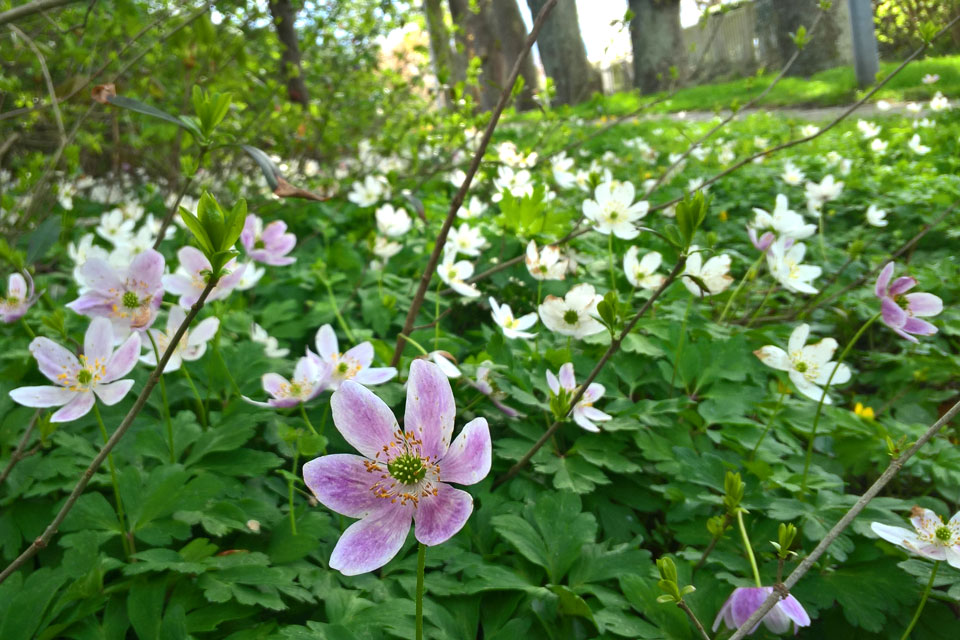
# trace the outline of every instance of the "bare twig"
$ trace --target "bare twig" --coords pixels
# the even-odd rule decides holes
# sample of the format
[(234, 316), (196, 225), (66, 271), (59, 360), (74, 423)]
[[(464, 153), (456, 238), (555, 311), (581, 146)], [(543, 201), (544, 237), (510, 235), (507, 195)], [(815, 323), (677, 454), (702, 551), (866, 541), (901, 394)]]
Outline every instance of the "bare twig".
[(94, 474), (125, 434), (145, 404), (177, 346), (218, 281), (219, 277), (211, 277), (197, 301), (192, 307), (170, 342), (137, 398), (119, 426), (84, 472), (67, 499), (54, 518), (39, 537), (0, 573), (0, 584), (40, 550), (47, 546), (68, 514), (74, 506)]
[(8, 10), (0, 14), (0, 26), (7, 24), (15, 20), (29, 16), (37, 13), (69, 4), (80, 2), (81, 0), (34, 0), (34, 1)]
[(33, 430), (38, 420), (41, 413), (39, 408), (34, 414), (29, 423), (17, 447), (11, 455), (9, 462), (0, 475), (0, 486), (4, 483), (16, 464), (21, 460), (27, 457), (25, 450)]
[(685, 612), (698, 631), (701, 637), (707, 640), (711, 640), (708, 633), (694, 613), (685, 602), (682, 600), (677, 603), (678, 607)]
[(7, 26), (17, 37), (24, 41), (38, 59), (45, 81), (50, 99), (51, 105), (54, 111), (55, 120), (60, 136), (62, 142), (65, 138), (65, 131), (61, 111), (60, 111), (55, 89), (44, 57), (34, 41), (15, 25), (11, 24)]
[[(804, 576), (838, 536), (846, 529), (867, 505), (899, 471), (908, 460), (912, 457), (960, 412), (960, 401), (958, 401), (917, 440), (915, 444), (902, 455), (892, 460), (884, 472), (827, 534), (816, 547), (794, 570), (783, 583), (783, 593), (788, 592)], [(739, 640), (745, 637), (780, 599), (781, 595), (774, 591), (764, 600), (762, 604), (739, 628), (729, 640)]]
[[(682, 255), (673, 269), (658, 289), (645, 302), (641, 308), (625, 326), (617, 338), (613, 340), (585, 380), (578, 388), (569, 402), (567, 416), (571, 413), (584, 394), (590, 384), (594, 381), (611, 357), (619, 350), (621, 343), (664, 291), (675, 281), (682, 272), (686, 264), (686, 255)], [(536, 453), (554, 434), (566, 420), (564, 416), (564, 420), (555, 420), (525, 455), (504, 474), (495, 481), (492, 488), (496, 488), (512, 478), (525, 466)]]
[[(537, 37), (546, 18), (556, 4), (558, 0), (548, 0), (537, 16), (532, 28), (507, 80), (500, 98), (491, 115), (490, 121), (479, 144), (465, 178), (452, 201), (447, 215), (437, 236), (435, 247), (429, 258), (405, 321), (402, 334), (409, 335), (415, 322), (416, 318), (440, 259), (449, 231), (464, 200), (500, 117), (511, 95), (522, 65)], [(393, 356), (391, 360), (391, 366), (397, 366), (407, 342), (402, 337), (398, 336)]]

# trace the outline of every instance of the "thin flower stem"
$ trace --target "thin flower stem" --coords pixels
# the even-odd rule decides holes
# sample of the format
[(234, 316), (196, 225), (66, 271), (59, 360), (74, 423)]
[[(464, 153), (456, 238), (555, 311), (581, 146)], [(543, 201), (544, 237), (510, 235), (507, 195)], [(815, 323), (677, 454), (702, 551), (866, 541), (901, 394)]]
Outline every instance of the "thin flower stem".
[(399, 337), (408, 342), (420, 351), (423, 355), (428, 356), (430, 355), (428, 351), (419, 343), (412, 338), (407, 335), (400, 333)]
[(740, 281), (728, 300), (722, 311), (717, 324), (722, 324), (733, 303), (737, 297), (748, 279), (754, 278), (759, 267), (766, 254), (762, 252), (755, 262), (751, 266)]
[(31, 455), (26, 449), (33, 431), (42, 412), (42, 409), (37, 409), (34, 414), (29, 423), (15, 450), (11, 455), (9, 462), (0, 475), (0, 486), (4, 483), (16, 464), (21, 460)]
[(930, 577), (914, 615), (909, 625), (901, 637), (901, 640), (907, 640), (917, 623), (925, 606), (927, 600), (929, 596), (935, 580), (941, 561), (934, 562)]
[(419, 542), (418, 549), (418, 563), (416, 593), (416, 640), (423, 640), (423, 608), (424, 586), (425, 564), (426, 545)]
[(31, 329), (29, 325), (26, 321), (25, 317), (21, 317), (20, 321), (24, 329), (27, 333), (31, 339), (37, 338), (35, 332)]
[[(164, 414), (168, 439), (168, 444), (170, 452), (170, 460), (171, 464), (176, 462), (174, 435), (165, 381), (161, 374), (160, 379), (161, 397), (164, 410)], [(151, 331), (147, 329), (146, 333), (152, 345), (157, 362), (161, 361), (158, 347), (154, 337)]]
[(722, 526), (723, 532), (718, 536), (712, 537), (710, 542), (697, 563), (692, 569), (692, 573), (695, 574), (705, 563), (719, 541), (724, 535), (726, 530), (729, 526), (732, 518), (729, 512), (724, 515), (723, 528)]
[(806, 494), (807, 488), (808, 473), (812, 459), (814, 443), (823, 406), (833, 379), (837, 371), (854, 345), (871, 325), (882, 315), (878, 312), (864, 323), (855, 335), (848, 343), (838, 359), (824, 387), (822, 396), (818, 403), (807, 448), (801, 484), (801, 494)]
[(329, 297), (331, 306), (338, 323), (350, 342), (355, 344), (356, 340), (350, 328), (340, 311), (335, 295), (329, 282), (326, 278), (319, 278), (326, 288)]
[(709, 635), (694, 613), (684, 601), (680, 600), (676, 605), (685, 612), (698, 631), (701, 637), (707, 640), (711, 640)]
[[(133, 552), (131, 546), (131, 542), (128, 536), (129, 530), (126, 523), (126, 518), (120, 493), (115, 464), (111, 453), (107, 458), (115, 498), (117, 514), (121, 529), (121, 541), (126, 556), (129, 557)], [(93, 407), (95, 416), (103, 439), (105, 444), (109, 441), (109, 436), (101, 416), (97, 403), (95, 402)]]
[(787, 392), (781, 392), (776, 405), (761, 435), (750, 454), (749, 459), (752, 461), (756, 454), (762, 442), (771, 428), (775, 419), (779, 413), (783, 403), (786, 393)]
[(180, 368), (185, 378), (195, 397), (197, 406), (198, 413), (202, 427), (206, 429), (208, 425), (206, 414), (204, 407), (203, 401), (196, 386), (195, 385), (191, 375), (188, 370), (185, 361), (180, 363), (182, 364)]
[[(295, 537), (297, 534), (296, 519), (294, 505), (294, 480), (291, 476), (288, 481), (289, 520), (290, 519), (291, 532)], [(291, 471), (292, 477), (297, 475), (298, 468), (299, 448), (299, 439), (295, 447)]]
[[(786, 593), (793, 588), (824, 554), (840, 534), (851, 525), (856, 518), (917, 452), (939, 434), (960, 412), (960, 401), (957, 401), (933, 424), (928, 428), (906, 452), (891, 460), (887, 468), (830, 530), (807, 557), (803, 559), (800, 563), (783, 582), (783, 588), (779, 591)], [(774, 590), (728, 640), (741, 640), (756, 627), (760, 621), (782, 597), (780, 592)]]
[(310, 421), (307, 414), (305, 409), (305, 405), (301, 402), (299, 405), (301, 415), (305, 422), (307, 426), (311, 431), (314, 435), (319, 436), (319, 434)]
[(766, 291), (761, 301), (752, 314), (745, 327), (748, 328), (755, 322), (770, 296), (777, 289), (777, 283), (775, 280)]
[(752, 569), (754, 579), (757, 587), (762, 587), (762, 583), (759, 574), (758, 568), (749, 538), (742, 518), (743, 510), (738, 508), (736, 515), (745, 550)]

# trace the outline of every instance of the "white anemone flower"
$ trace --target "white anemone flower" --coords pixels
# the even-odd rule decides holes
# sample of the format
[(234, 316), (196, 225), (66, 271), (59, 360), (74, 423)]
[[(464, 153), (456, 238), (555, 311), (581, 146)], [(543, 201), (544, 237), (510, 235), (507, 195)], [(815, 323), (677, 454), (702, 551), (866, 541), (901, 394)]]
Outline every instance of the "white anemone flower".
[(412, 220), (407, 212), (402, 208), (395, 208), (389, 203), (383, 205), (377, 209), (375, 215), (378, 229), (380, 233), (388, 237), (399, 237), (407, 233), (410, 229), (412, 225)]
[(662, 262), (662, 257), (660, 253), (655, 251), (647, 253), (642, 258), (638, 259), (639, 247), (633, 246), (628, 249), (623, 260), (623, 268), (627, 279), (633, 287), (649, 290), (655, 290), (659, 288), (665, 279), (665, 275), (656, 273)]
[(99, 223), (95, 230), (98, 235), (114, 245), (124, 245), (133, 239), (135, 222), (134, 220), (125, 218), (122, 212), (118, 209), (114, 209), (101, 215)]
[(473, 275), (474, 269), (473, 264), (465, 260), (455, 261), (456, 253), (449, 252), (444, 255), (443, 261), (438, 268), (438, 273), (442, 281), (455, 291), (465, 297), (472, 298), (480, 296), (480, 291), (473, 285), (465, 281)]
[(887, 211), (880, 209), (875, 205), (871, 203), (866, 213), (866, 220), (868, 224), (877, 227), (883, 227), (887, 226), (888, 222), (886, 219)]
[(597, 305), (603, 298), (596, 293), (594, 287), (588, 284), (583, 283), (575, 286), (567, 292), (564, 298), (548, 295), (538, 309), (541, 320), (548, 329), (557, 333), (579, 339), (603, 331), (605, 327), (594, 317), (597, 312)]
[(806, 194), (808, 209), (811, 214), (820, 215), (822, 208), (825, 203), (838, 197), (842, 191), (844, 184), (842, 181), (836, 181), (832, 174), (828, 174), (818, 183), (810, 181), (806, 183)]
[(429, 357), (441, 370), (448, 378), (453, 379), (461, 377), (462, 373), (456, 365), (454, 357), (446, 351), (434, 351), (429, 353)]
[(908, 143), (908, 147), (917, 155), (924, 155), (928, 153), (931, 149), (930, 147), (922, 144), (919, 134), (914, 134)]
[(815, 294), (819, 291), (812, 286), (811, 282), (822, 274), (822, 268), (818, 266), (801, 264), (805, 254), (805, 245), (786, 238), (780, 238), (771, 245), (767, 254), (767, 263), (773, 277), (787, 290), (799, 293)]
[[(216, 334), (219, 328), (219, 319), (215, 317), (209, 317), (189, 328), (183, 335), (170, 357), (163, 371), (164, 373), (178, 370), (184, 361), (196, 361), (205, 354), (207, 344)], [(186, 317), (186, 311), (177, 305), (170, 309), (164, 332), (154, 328), (147, 330), (153, 338), (156, 343), (157, 350), (162, 354), (166, 351), (176, 333)], [(139, 357), (140, 361), (153, 367), (157, 365), (156, 354), (153, 349), (153, 345), (148, 342), (141, 345), (146, 347), (146, 352)]]
[(643, 218), (649, 210), (649, 203), (645, 201), (633, 202), (636, 188), (629, 182), (610, 181), (599, 184), (594, 193), (595, 200), (585, 200), (583, 204), (583, 214), (594, 223), (594, 230), (605, 235), (612, 234), (621, 239), (633, 239), (640, 234), (634, 223)]
[(466, 223), (462, 223), (459, 228), (452, 228), (449, 232), (445, 248), (446, 251), (454, 254), (461, 254), (474, 257), (479, 256), (481, 251), (485, 244), (485, 240), (479, 228), (475, 227), (471, 227)]
[(354, 182), (352, 186), (351, 191), (348, 195), (348, 199), (359, 207), (364, 208), (371, 207), (379, 201), (389, 198), (390, 188), (387, 179), (383, 176), (367, 175), (363, 181)]
[(531, 240), (526, 247), (525, 263), (529, 273), (535, 280), (561, 280), (565, 278), (568, 267), (567, 260), (562, 258), (560, 251), (557, 247), (552, 245), (543, 247), (542, 250), (538, 250), (535, 240)]
[(537, 334), (526, 331), (537, 322), (537, 314), (532, 312), (518, 318), (514, 317), (511, 307), (507, 304), (499, 305), (493, 297), (489, 297), (488, 301), (490, 305), (493, 318), (496, 324), (501, 327), (504, 336), (511, 339), (522, 338), (533, 338)]
[(857, 126), (861, 134), (864, 139), (871, 139), (877, 136), (883, 128), (878, 125), (876, 125), (868, 121), (862, 119), (857, 121)]
[(902, 547), (920, 556), (937, 561), (946, 561), (953, 567), (960, 568), (960, 512), (956, 513), (948, 522), (944, 523), (943, 518), (931, 510), (915, 506), (912, 510), (910, 519), (914, 532), (904, 528), (891, 526), (877, 522), (871, 522), (871, 529), (881, 538), (891, 543)]
[(802, 216), (790, 208), (788, 198), (783, 193), (776, 196), (774, 211), (770, 212), (760, 208), (754, 208), (755, 217), (748, 228), (758, 231), (773, 231), (778, 238), (789, 238), (795, 240), (801, 240), (816, 234), (817, 226), (813, 224), (807, 224)]
[(950, 102), (939, 90), (931, 99), (929, 105), (931, 110), (936, 112), (943, 111), (950, 108)]
[(846, 364), (837, 364), (831, 360), (838, 346), (834, 338), (825, 338), (814, 344), (806, 345), (810, 330), (809, 324), (802, 324), (795, 328), (789, 339), (787, 352), (771, 344), (753, 352), (763, 363), (772, 368), (788, 372), (789, 377), (803, 395), (816, 401), (823, 399), (824, 404), (832, 404), (831, 398), (825, 395), (821, 385), (825, 385), (837, 366), (830, 385), (843, 384), (850, 380), (853, 374)]
[(849, 175), (852, 165), (852, 160), (845, 158), (836, 151), (831, 151), (826, 154), (827, 163), (832, 167), (836, 167), (841, 175), (845, 176)]
[(888, 142), (879, 138), (875, 138), (871, 140), (870, 148), (873, 152), (879, 155), (883, 155), (886, 151), (888, 147)]
[(382, 236), (376, 236), (372, 250), (374, 254), (385, 262), (402, 250), (402, 245)]
[(800, 127), (800, 133), (802, 137), (808, 137), (813, 136), (819, 133), (820, 129), (818, 126), (812, 124), (808, 124)]
[(551, 158), (551, 169), (554, 180), (560, 189), (569, 189), (577, 185), (576, 175), (572, 171), (574, 159), (567, 156), (564, 151)]
[(529, 171), (525, 169), (517, 171), (508, 166), (501, 166), (498, 170), (497, 178), (493, 181), (495, 192), (491, 199), (494, 203), (502, 200), (504, 191), (508, 192), (514, 197), (518, 198), (532, 195), (534, 188), (531, 175)]
[(804, 181), (806, 177), (804, 172), (794, 164), (791, 160), (787, 160), (784, 164), (783, 171), (780, 178), (788, 185), (793, 186), (798, 186)]
[[(682, 282), (693, 295), (700, 297), (715, 295), (720, 293), (730, 286), (734, 279), (729, 274), (731, 259), (729, 255), (723, 254), (713, 256), (704, 262), (701, 254), (698, 250), (697, 245), (690, 245), (690, 254), (687, 259), (683, 276)], [(705, 292), (693, 278), (699, 279), (707, 288)]]
[(277, 339), (269, 335), (264, 328), (254, 322), (251, 324), (250, 333), (251, 340), (256, 343), (264, 345), (264, 354), (270, 358), (283, 358), (289, 355), (289, 349), (280, 347)]
[[(601, 430), (594, 422), (602, 422), (611, 420), (612, 416), (595, 408), (593, 404), (605, 394), (605, 387), (598, 383), (592, 383), (585, 389), (581, 398), (573, 408), (572, 415), (575, 423), (585, 430), (596, 433)], [(562, 365), (559, 371), (559, 376), (548, 369), (545, 374), (552, 397), (563, 395), (570, 399), (575, 395), (578, 388), (575, 378), (573, 364), (568, 362)]]
[(461, 206), (458, 211), (457, 216), (462, 219), (470, 219), (478, 217), (483, 214), (486, 207), (480, 199), (476, 196), (471, 196), (469, 203), (465, 206)]

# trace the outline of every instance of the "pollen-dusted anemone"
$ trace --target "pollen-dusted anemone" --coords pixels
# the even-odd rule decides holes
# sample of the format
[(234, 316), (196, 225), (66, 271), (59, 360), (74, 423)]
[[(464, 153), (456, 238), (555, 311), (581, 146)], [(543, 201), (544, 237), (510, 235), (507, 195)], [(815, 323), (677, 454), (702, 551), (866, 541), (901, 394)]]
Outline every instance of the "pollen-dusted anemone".
[(916, 335), (934, 335), (938, 330), (936, 326), (920, 318), (936, 316), (943, 310), (943, 302), (938, 296), (928, 293), (906, 293), (918, 284), (915, 278), (908, 276), (902, 276), (891, 282), (895, 267), (895, 262), (889, 262), (880, 273), (875, 285), (875, 294), (881, 301), (881, 321), (902, 337), (912, 342), (918, 342)]
[(406, 428), (402, 431), (389, 407), (368, 389), (350, 380), (343, 382), (331, 398), (332, 417), (339, 432), (362, 455), (336, 454), (319, 457), (303, 465), (305, 483), (323, 505), (340, 514), (360, 519), (345, 530), (331, 555), (330, 566), (348, 576), (372, 571), (386, 564), (399, 552), (413, 521), (417, 540), (430, 547), (444, 542), (460, 531), (472, 512), (473, 503), (471, 495), (447, 483), (476, 484), (489, 473), (491, 462), (491, 441), (486, 420), (480, 417), (468, 423), (451, 444), (456, 410), (451, 385), (439, 367), (422, 359), (411, 363), (404, 420)]
[(99, 316), (111, 319), (116, 336), (123, 337), (131, 330), (143, 330), (153, 325), (163, 297), (162, 279), (165, 266), (164, 257), (156, 251), (149, 249), (134, 257), (125, 271), (119, 272), (104, 259), (92, 257), (77, 269), (80, 283), (87, 290), (66, 306), (77, 313), (94, 317)]

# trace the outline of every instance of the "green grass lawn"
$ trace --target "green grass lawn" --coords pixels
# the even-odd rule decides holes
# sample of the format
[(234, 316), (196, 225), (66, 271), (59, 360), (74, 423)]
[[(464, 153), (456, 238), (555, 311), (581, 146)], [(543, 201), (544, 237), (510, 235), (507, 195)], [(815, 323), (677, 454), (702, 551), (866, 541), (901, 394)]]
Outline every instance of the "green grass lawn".
[[(788, 77), (781, 80), (758, 105), (764, 106), (829, 106), (849, 103), (861, 98), (865, 91), (857, 89), (853, 67), (845, 66), (824, 71), (807, 78)], [(924, 59), (911, 63), (878, 92), (872, 99), (897, 101), (927, 99), (939, 90), (949, 97), (960, 95), (960, 55)], [(774, 79), (775, 74), (768, 73), (727, 82), (684, 88), (668, 100), (651, 108), (650, 113), (721, 109), (743, 104), (764, 91)], [(618, 93), (571, 108), (571, 115), (591, 118), (600, 115), (616, 116), (636, 111), (641, 104), (662, 97), (662, 93), (642, 97), (635, 91)], [(898, 66), (898, 62), (883, 62), (878, 76), (881, 80)], [(926, 74), (936, 74), (941, 77), (936, 83), (926, 86), (920, 79)]]

